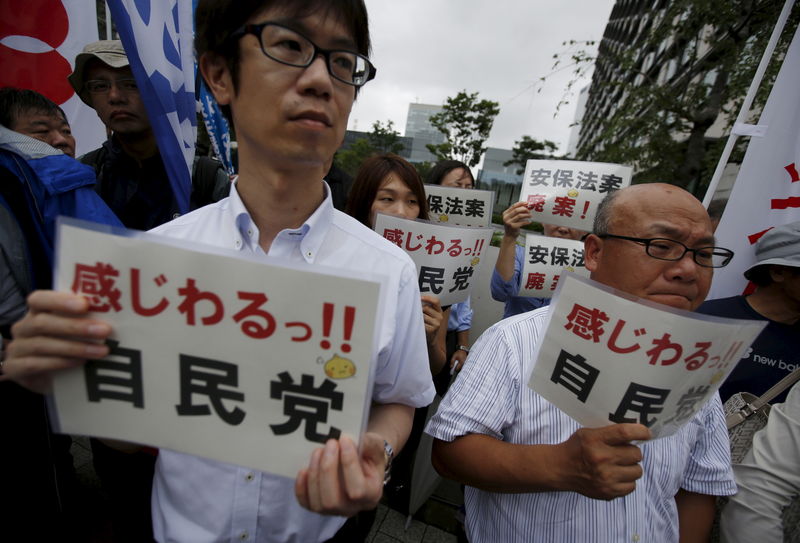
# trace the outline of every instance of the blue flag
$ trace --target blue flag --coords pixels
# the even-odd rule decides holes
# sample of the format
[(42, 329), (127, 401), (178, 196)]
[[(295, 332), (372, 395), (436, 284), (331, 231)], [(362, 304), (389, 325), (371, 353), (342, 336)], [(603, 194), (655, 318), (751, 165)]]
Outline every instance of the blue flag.
[(171, 186), (181, 213), (188, 212), (191, 187), (191, 175), (197, 129), (195, 89), (195, 68), (193, 54), (193, 11), (192, 0), (108, 0), (107, 2), (145, 105)]
[[(197, 87), (203, 119), (213, 150), (230, 176), (236, 173), (232, 162), (230, 132), (229, 125), (213, 95), (208, 89), (201, 75), (196, 75), (200, 83)], [(192, 0), (194, 12), (197, 7), (198, 0)], [(197, 65), (195, 65), (197, 74)]]
[(213, 95), (207, 88), (200, 75), (199, 93), (204, 123), (210, 140), (215, 153), (223, 165), (229, 175), (235, 174), (231, 153), (231, 142), (230, 138), (229, 125)]

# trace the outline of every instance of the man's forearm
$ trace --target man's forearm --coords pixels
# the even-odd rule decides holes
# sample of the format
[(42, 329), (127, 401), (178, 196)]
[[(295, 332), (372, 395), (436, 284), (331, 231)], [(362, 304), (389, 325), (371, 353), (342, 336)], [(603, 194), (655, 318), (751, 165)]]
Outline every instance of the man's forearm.
[(367, 431), (376, 433), (390, 443), (396, 456), (402, 449), (410, 433), (413, 421), (414, 411), (413, 407), (401, 404), (383, 404), (373, 403), (371, 409)]
[(559, 490), (554, 475), (555, 452), (556, 445), (520, 445), (507, 443), (486, 435), (476, 434), (469, 434), (448, 442), (435, 439), (432, 456), (433, 465), (442, 476), (486, 491), (515, 493)]
[(444, 476), (486, 491), (511, 493), (557, 491), (574, 491), (591, 498), (610, 499), (629, 494), (635, 489), (635, 481), (642, 476), (642, 451), (630, 442), (650, 438), (650, 432), (645, 426), (636, 424), (617, 424), (599, 428), (580, 428), (562, 443), (528, 445), (507, 443), (484, 434), (467, 434), (449, 442), (434, 440), (432, 460), (434, 467)]
[(678, 512), (679, 524), (680, 543), (708, 543), (715, 512), (715, 496), (695, 493), (680, 489), (675, 497)]

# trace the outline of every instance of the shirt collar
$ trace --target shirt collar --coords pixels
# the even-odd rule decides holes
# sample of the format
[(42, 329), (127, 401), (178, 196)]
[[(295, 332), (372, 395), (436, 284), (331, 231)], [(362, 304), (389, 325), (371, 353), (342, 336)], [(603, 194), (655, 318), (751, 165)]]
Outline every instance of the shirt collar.
[(302, 226), (303, 236), (301, 243), (301, 249), (303, 258), (309, 263), (313, 263), (317, 256), (322, 246), (326, 236), (332, 225), (334, 210), (331, 191), (325, 180), (323, 183), (325, 196), (323, 201)]
[[(299, 248), (302, 258), (309, 263), (314, 262), (321, 248), (327, 233), (332, 224), (334, 211), (331, 191), (327, 184), (323, 181), (325, 196), (323, 201), (318, 207), (298, 229), (285, 229), (280, 232), (273, 243), (289, 240), (299, 243)], [(238, 192), (236, 179), (232, 184), (229, 201), (230, 212), (236, 226), (234, 243), (234, 247), (238, 250), (242, 250), (246, 247), (253, 251), (258, 248), (259, 231), (249, 214)]]

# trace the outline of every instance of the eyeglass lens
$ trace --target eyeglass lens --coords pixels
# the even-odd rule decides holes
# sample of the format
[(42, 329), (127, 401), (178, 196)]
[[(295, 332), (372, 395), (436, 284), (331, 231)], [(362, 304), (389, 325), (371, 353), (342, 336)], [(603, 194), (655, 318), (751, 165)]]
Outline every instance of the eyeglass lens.
[[(303, 67), (310, 65), (314, 58), (316, 50), (315, 45), (305, 37), (289, 29), (276, 25), (268, 24), (263, 27), (261, 34), (261, 43), (265, 54), (275, 60), (292, 66)], [(366, 59), (354, 53), (346, 51), (329, 51), (327, 57), (327, 64), (329, 72), (332, 76), (346, 83), (357, 85), (364, 85), (368, 74), (368, 67)]]
[(103, 80), (91, 80), (86, 82), (86, 87), (90, 93), (97, 94), (106, 93), (110, 91), (112, 85), (116, 85), (117, 89), (123, 92), (131, 92), (138, 91), (138, 87), (135, 79), (120, 79), (115, 81)]
[(712, 267), (720, 267), (725, 265), (730, 258), (730, 256), (727, 251), (719, 251), (712, 247), (704, 248), (693, 250), (676, 241), (667, 239), (653, 239), (647, 245), (647, 251), (649, 255), (655, 258), (667, 260), (678, 260), (682, 258), (687, 251), (692, 251), (693, 259), (700, 265)]

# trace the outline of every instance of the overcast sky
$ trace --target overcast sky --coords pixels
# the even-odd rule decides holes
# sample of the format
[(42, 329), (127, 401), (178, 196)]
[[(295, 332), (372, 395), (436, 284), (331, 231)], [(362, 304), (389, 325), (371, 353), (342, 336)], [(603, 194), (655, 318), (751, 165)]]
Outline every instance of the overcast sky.
[(448, 96), (453, 96), (462, 90), (479, 93), (480, 98), (498, 102), (500, 107), (488, 143), (492, 147), (509, 148), (524, 135), (555, 141), (565, 152), (577, 100), (577, 90), (589, 81), (577, 86), (575, 95), (554, 119), (553, 114), (571, 76), (571, 70), (564, 70), (548, 79), (540, 93), (536, 93), (539, 78), (552, 73), (553, 55), (564, 50), (562, 43), (567, 40), (600, 40), (615, 0), (366, 0), (369, 12), (373, 50), (372, 59), (378, 70), (376, 79), (368, 83), (359, 96), (350, 115), (349, 129), (369, 131), (374, 121), (393, 121), (398, 132), (404, 133), (409, 102), (442, 104)]

